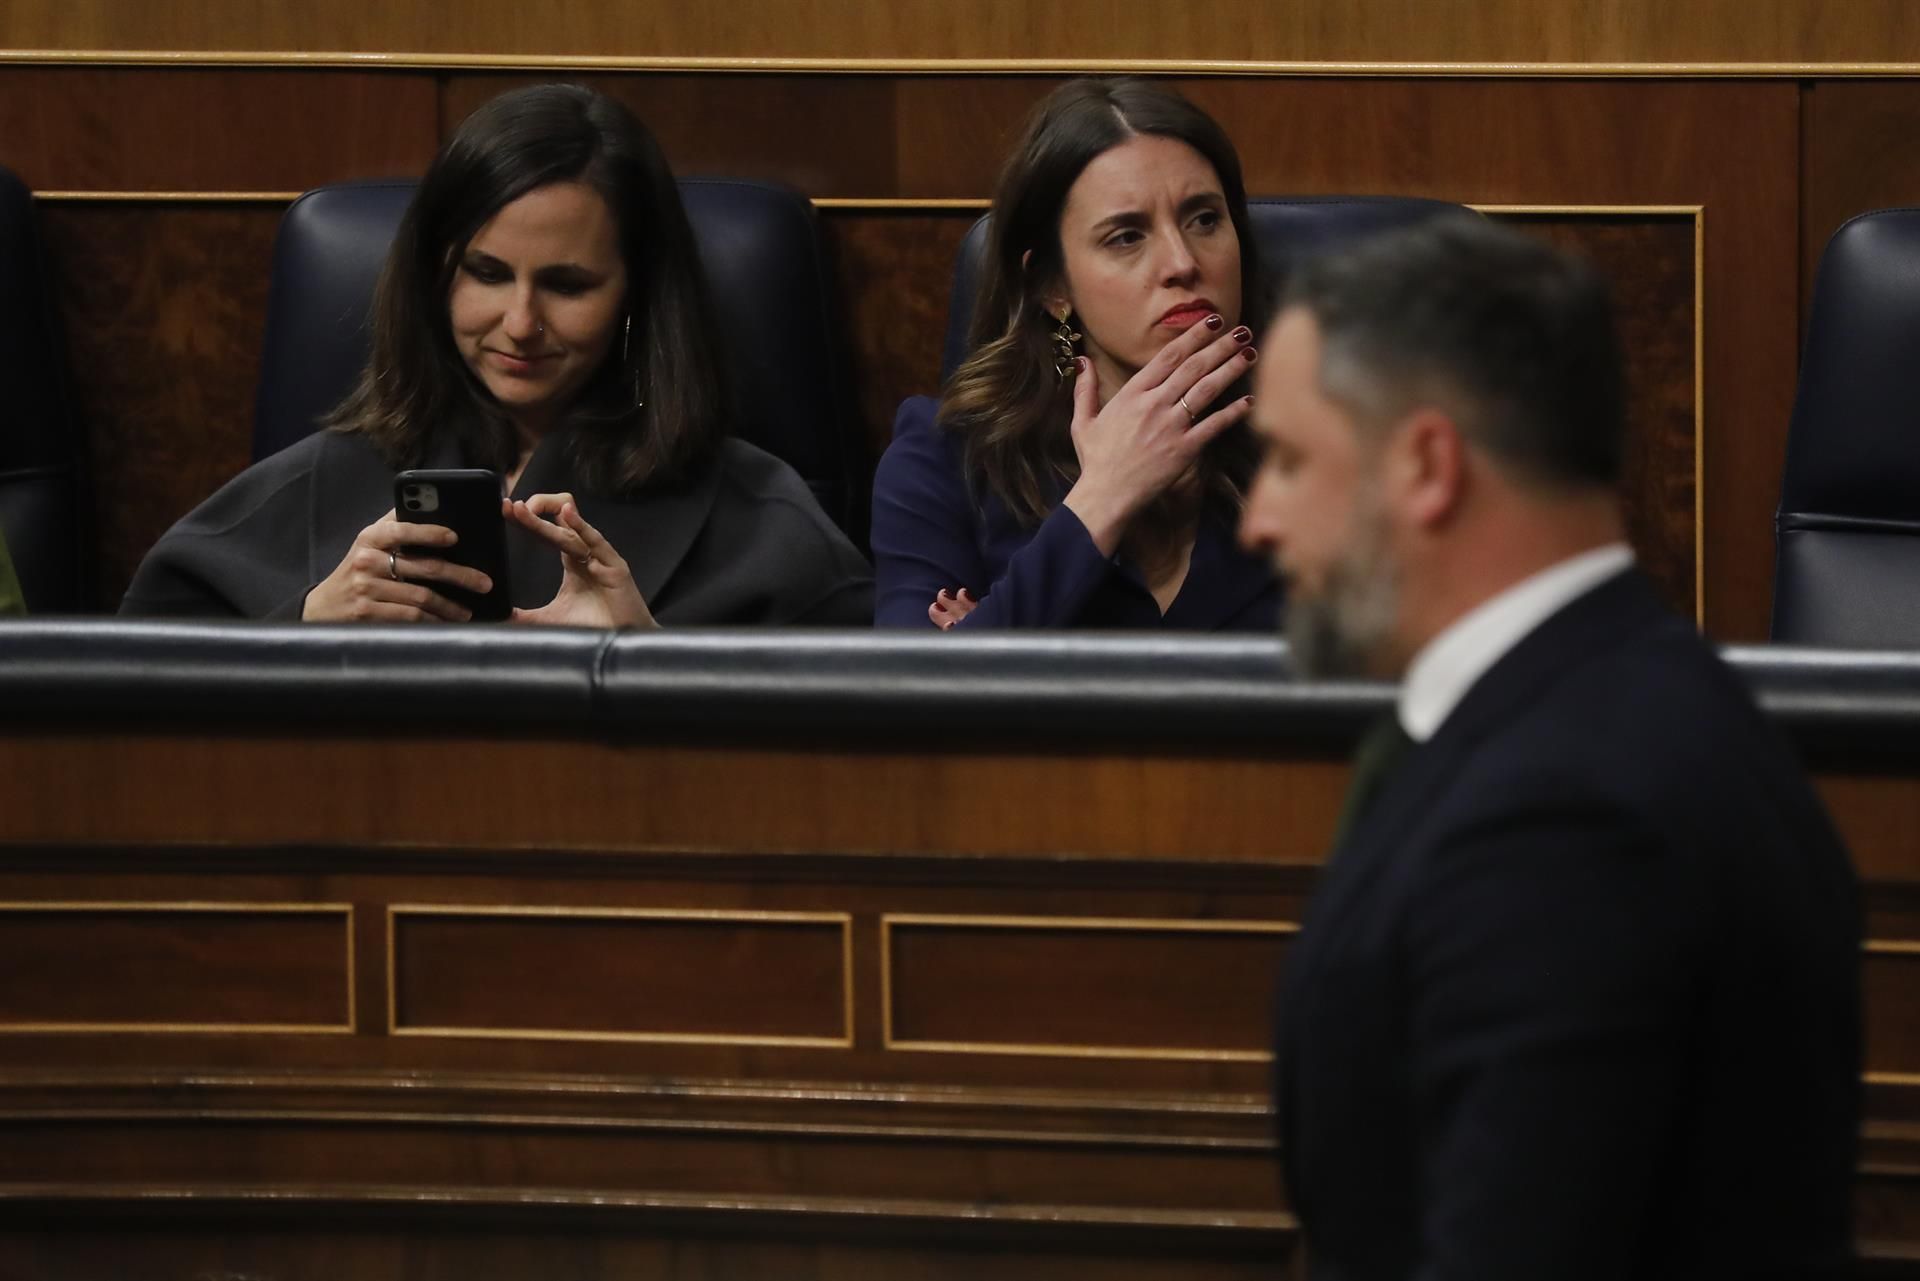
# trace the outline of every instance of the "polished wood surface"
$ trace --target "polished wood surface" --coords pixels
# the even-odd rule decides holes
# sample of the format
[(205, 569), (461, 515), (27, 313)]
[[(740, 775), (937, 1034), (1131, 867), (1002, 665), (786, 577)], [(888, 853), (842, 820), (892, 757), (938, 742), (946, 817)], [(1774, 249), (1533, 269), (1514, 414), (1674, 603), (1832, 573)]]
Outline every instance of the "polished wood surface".
[[(372, 1277), (396, 1276), (403, 1241), (418, 1275), (462, 1275), (461, 1226), (502, 1242), (502, 1260), (556, 1236), (604, 1243), (605, 1252), (560, 1252), (567, 1274), (598, 1278), (681, 1241), (667, 1275), (746, 1275), (756, 1266), (815, 1277), (954, 1276), (987, 1248), (1085, 1274), (1127, 1254), (1111, 1275), (1237, 1277), (1278, 1266), (1291, 1238), (1266, 1116), (1265, 1005), (1332, 825), (1346, 769), (1313, 752), (969, 749), (601, 743), (545, 737), (15, 731), (0, 737), (0, 886), (9, 972), (58, 975), (63, 1000), (117, 1022), (161, 1022), (211, 1008), (259, 1013), (339, 987), (339, 904), (351, 904), (352, 1034), (63, 1027), (0, 1037), (0, 1246), (34, 1278), (223, 1258), (283, 1276), (319, 1276), (346, 1259)], [(1920, 788), (1907, 774), (1831, 771), (1821, 779), (1867, 880), (1870, 1089), (1860, 1174), (1861, 1238), (1889, 1277), (1920, 1240), (1919, 872), (1909, 822)], [(98, 949), (28, 921), (33, 906), (98, 918)], [(456, 807), (418, 779), (429, 754), (468, 801)], [(315, 916), (262, 936), (253, 917), (305, 905)], [(0, 983), (0, 1016), (30, 996)], [(147, 1226), (163, 1204), (172, 1231)]]
[(1179, 6), (1145, 10), (1124, 0), (985, 0), (959, 7), (937, 0), (746, 0), (716, 9), (576, 3), (554, 7), (533, 23), (509, 0), (462, 0), (428, 11), (361, 0), (323, 7), (185, 0), (163, 5), (129, 5), (116, 0), (21, 0), (0, 14), (0, 45), (18, 49), (119, 50), (201, 50), (726, 58), (1267, 60), (1287, 62), (1838, 63), (1920, 61), (1920, 29), (1901, 0), (1854, 0), (1839, 6), (1815, 0), (1698, 0), (1681, 6), (1656, 0), (1616, 0), (1600, 6), (1583, 0), (1467, 0), (1442, 6), (1415, 0), (1317, 0), (1293, 5)]

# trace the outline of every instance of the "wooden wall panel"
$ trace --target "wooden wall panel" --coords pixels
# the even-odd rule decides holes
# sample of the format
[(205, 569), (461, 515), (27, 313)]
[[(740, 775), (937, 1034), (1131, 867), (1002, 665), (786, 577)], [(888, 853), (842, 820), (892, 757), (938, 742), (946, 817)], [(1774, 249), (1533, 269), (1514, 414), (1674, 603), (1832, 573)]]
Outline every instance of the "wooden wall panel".
[(245, 466), (250, 458), (254, 390), (259, 368), (273, 237), (282, 208), (276, 204), (195, 204), (43, 204), (41, 224), (49, 252), (51, 285), (65, 330), (73, 405), (91, 457), (97, 605), (114, 610), (140, 559), (167, 528)]
[(1801, 263), (1803, 299), (1810, 303), (1818, 260), (1828, 238), (1846, 219), (1873, 209), (1920, 204), (1920, 86), (1911, 81), (1866, 81), (1857, 83), (1817, 82), (1806, 87), (1803, 112), (1803, 215)]
[(0, 908), (0, 1037), (24, 1032), (129, 1030), (348, 1031), (352, 1028), (350, 910), (342, 905), (308, 911), (306, 906), (107, 904), (11, 904)]
[(435, 84), (431, 76), (332, 71), (9, 67), (0, 70), (0, 161), (36, 190), (133, 191), (300, 191), (327, 181), (420, 172), (433, 154), (437, 132)]
[(762, 913), (711, 914), (654, 910), (619, 913), (584, 907), (510, 907), (486, 909), (410, 906), (391, 910), (392, 1030), (393, 1034), (833, 1045), (851, 1042), (848, 922), (843, 918), (801, 920)]
[(883, 919), (888, 1048), (961, 1054), (1021, 1053), (1121, 1058), (1264, 1061), (1270, 1057), (1266, 1034), (1274, 980), (1291, 923), (1181, 921), (1152, 923), (1079, 918), (935, 917), (891, 916)]
[(1602, 6), (1577, 0), (1465, 0), (1441, 6), (1417, 0), (1317, 0), (1285, 5), (1194, 5), (1145, 10), (1127, 0), (980, 0), (960, 7), (940, 0), (746, 0), (719, 8), (572, 2), (545, 10), (536, 22), (509, 0), (455, 0), (431, 10), (361, 1), (323, 6), (189, 0), (137, 6), (116, 0), (19, 0), (0, 14), (0, 45), (44, 49), (359, 51), (449, 54), (821, 58), (1171, 59), (1398, 62), (1879, 62), (1920, 60), (1920, 26), (1902, 0), (1853, 0), (1842, 6), (1815, 0), (1615, 0)]

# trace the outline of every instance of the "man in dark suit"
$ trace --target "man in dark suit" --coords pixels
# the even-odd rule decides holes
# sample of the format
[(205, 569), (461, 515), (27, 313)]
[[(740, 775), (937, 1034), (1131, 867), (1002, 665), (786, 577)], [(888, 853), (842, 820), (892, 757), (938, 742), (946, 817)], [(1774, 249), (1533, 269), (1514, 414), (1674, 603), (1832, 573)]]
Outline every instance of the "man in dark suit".
[(1403, 679), (1395, 717), (1364, 746), (1347, 822), (1289, 960), (1277, 1047), (1281, 1146), (1314, 1281), (1826, 1277), (1846, 1273), (1860, 1066), (1856, 887), (1843, 850), (1802, 774), (1742, 687), (1689, 625), (1666, 611), (1631, 562), (1615, 494), (1622, 450), (1623, 389), (1609, 304), (1596, 275), (1548, 247), (1478, 218), (1456, 218), (1381, 239), (1297, 273), (1261, 349), (1253, 422), (1266, 452), (1241, 531), (1288, 578), (1292, 651), (1301, 672)]

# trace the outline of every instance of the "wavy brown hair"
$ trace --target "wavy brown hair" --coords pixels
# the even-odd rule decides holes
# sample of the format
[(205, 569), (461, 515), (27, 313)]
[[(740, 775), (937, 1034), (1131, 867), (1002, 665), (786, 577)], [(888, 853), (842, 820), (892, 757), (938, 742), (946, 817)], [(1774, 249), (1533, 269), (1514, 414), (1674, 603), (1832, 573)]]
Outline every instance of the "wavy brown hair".
[[(1089, 162), (1139, 134), (1166, 137), (1188, 144), (1214, 167), (1239, 244), (1242, 281), (1242, 323), (1265, 316), (1266, 301), (1237, 152), (1214, 119), (1180, 95), (1138, 78), (1074, 79), (1055, 90), (1037, 106), (999, 178), (969, 336), (971, 354), (953, 373), (943, 391), (938, 422), (964, 436), (970, 477), (1000, 498), (1018, 518), (1035, 525), (1045, 518), (1060, 487), (1078, 479), (1078, 462), (1071, 442), (1072, 386), (1055, 372), (1054, 319), (1043, 311), (1043, 295), (1065, 276), (1060, 223), (1070, 190)], [(1211, 443), (1199, 468), (1205, 495), (1237, 506), (1257, 459), (1251, 436), (1238, 425)], [(1149, 528), (1159, 522), (1152, 508), (1142, 517)]]
[(705, 462), (729, 425), (718, 335), (690, 227), (673, 177), (653, 137), (623, 105), (597, 92), (573, 85), (544, 85), (503, 93), (469, 115), (437, 155), (401, 221), (375, 293), (371, 356), (354, 389), (326, 420), (330, 427), (367, 436), (396, 469), (421, 464), (433, 435), (453, 432), (467, 460), (510, 472), (518, 462), (519, 442), (507, 413), (472, 373), (453, 342), (447, 304), (454, 274), (471, 238), (499, 209), (539, 187), (562, 182), (583, 182), (601, 195), (615, 218), (627, 274), (628, 342), (618, 341), (562, 418), (572, 429), (573, 462), (581, 487), (588, 492), (619, 496), (678, 479)]

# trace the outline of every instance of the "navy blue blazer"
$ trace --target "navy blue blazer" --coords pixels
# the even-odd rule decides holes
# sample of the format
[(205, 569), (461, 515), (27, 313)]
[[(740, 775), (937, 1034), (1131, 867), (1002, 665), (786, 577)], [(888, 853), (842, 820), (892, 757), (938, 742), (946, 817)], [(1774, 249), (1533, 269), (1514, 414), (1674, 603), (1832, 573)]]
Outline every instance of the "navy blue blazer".
[(1435, 735), (1404, 758), (1331, 859), (1287, 959), (1276, 1060), (1283, 1161), (1315, 1281), (1623, 1281), (1638, 1278), (1823, 1278), (1847, 1275), (1860, 1068), (1859, 916), (1848, 858), (1802, 772), (1739, 682), (1688, 624), (1668, 614), (1638, 572), (1606, 581), (1544, 622), (1478, 680)]
[(1164, 617), (1141, 576), (1121, 558), (1103, 556), (1074, 512), (1058, 504), (1037, 527), (1022, 523), (994, 494), (975, 499), (965, 475), (963, 441), (935, 423), (936, 399), (916, 396), (901, 404), (892, 440), (875, 473), (871, 537), (876, 579), (876, 626), (931, 627), (927, 612), (939, 591), (966, 588), (980, 603), (958, 628), (1051, 627), (1125, 629), (1272, 630), (1278, 625), (1281, 589), (1268, 564), (1239, 550), (1232, 516), (1210, 510), (1202, 516), (1186, 579)]

